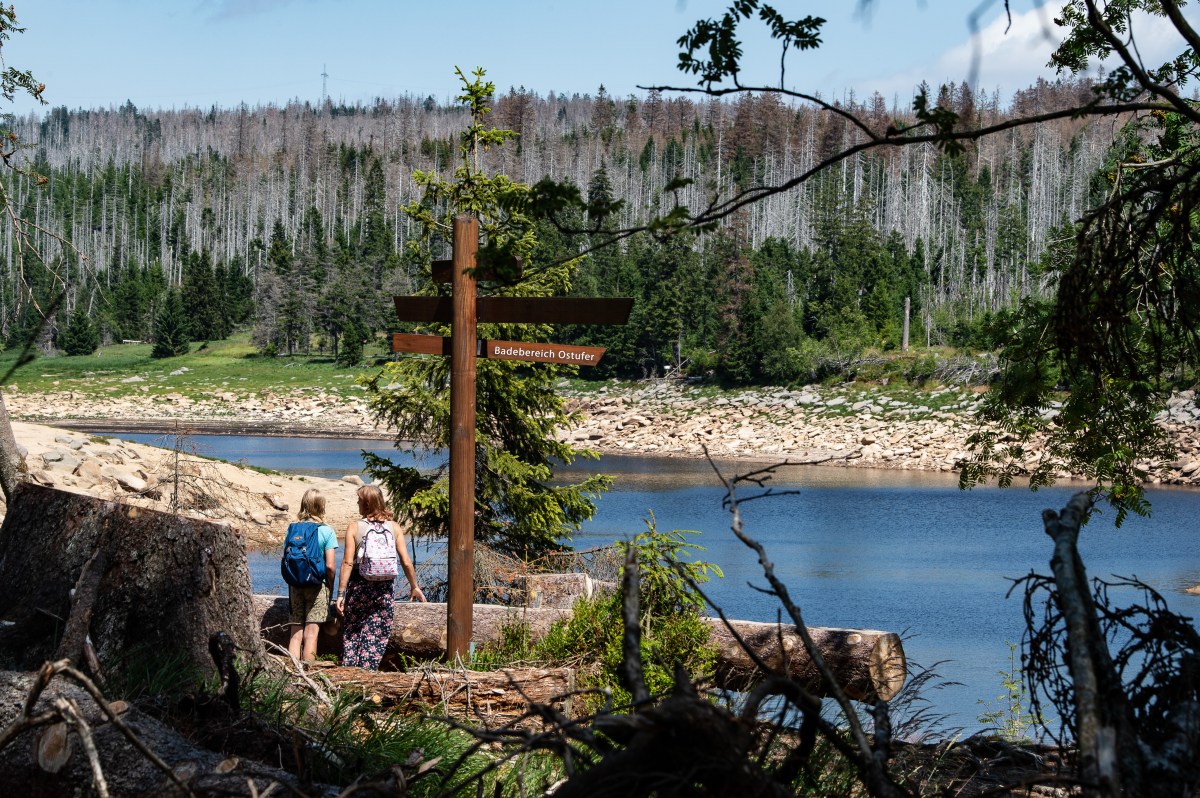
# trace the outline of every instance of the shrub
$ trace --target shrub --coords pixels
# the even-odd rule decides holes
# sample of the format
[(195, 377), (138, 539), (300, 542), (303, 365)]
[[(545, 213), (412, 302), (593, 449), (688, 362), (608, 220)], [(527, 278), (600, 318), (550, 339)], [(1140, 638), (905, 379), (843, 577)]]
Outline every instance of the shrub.
[[(654, 695), (665, 693), (674, 683), (674, 666), (680, 662), (692, 676), (712, 673), (717, 653), (710, 644), (708, 625), (700, 618), (704, 599), (693, 585), (705, 582), (713, 575), (722, 576), (718, 567), (706, 562), (684, 560), (685, 553), (701, 551), (703, 547), (686, 542), (684, 531), (659, 532), (652, 518), (647, 521), (647, 530), (621, 546), (637, 549), (640, 576), (641, 650), (647, 689)], [(474, 664), (496, 667), (518, 660), (536, 661), (555, 666), (570, 666), (578, 669), (580, 686), (611, 691), (613, 705), (629, 704), (631, 696), (620, 680), (622, 660), (622, 594), (618, 593), (577, 602), (570, 617), (556, 623), (541, 640), (530, 643), (527, 630), (506, 628), (499, 642), (484, 647)], [(602, 700), (596, 695), (588, 709), (597, 709)]]

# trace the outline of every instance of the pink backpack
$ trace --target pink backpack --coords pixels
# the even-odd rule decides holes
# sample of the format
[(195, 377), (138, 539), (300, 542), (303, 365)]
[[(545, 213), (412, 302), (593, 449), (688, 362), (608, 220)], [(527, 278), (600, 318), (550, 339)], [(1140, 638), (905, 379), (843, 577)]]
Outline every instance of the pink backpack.
[(398, 576), (398, 559), (394, 535), (386, 523), (381, 521), (364, 520), (368, 528), (360, 536), (360, 545), (356, 558), (359, 574), (368, 581), (392, 581)]

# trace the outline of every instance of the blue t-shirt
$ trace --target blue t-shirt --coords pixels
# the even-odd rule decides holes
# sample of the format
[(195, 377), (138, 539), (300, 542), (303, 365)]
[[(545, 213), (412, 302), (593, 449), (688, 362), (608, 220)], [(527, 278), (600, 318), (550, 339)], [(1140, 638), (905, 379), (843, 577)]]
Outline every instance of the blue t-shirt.
[(318, 542), (322, 551), (326, 551), (330, 549), (337, 549), (338, 545), (336, 535), (333, 529), (328, 525), (323, 523), (318, 526)]

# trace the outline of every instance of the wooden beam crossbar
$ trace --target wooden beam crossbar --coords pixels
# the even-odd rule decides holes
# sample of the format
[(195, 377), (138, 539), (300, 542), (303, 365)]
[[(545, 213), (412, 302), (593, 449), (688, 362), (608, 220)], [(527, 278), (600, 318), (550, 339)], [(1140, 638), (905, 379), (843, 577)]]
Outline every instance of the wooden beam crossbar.
[[(625, 297), (608, 298), (544, 297), (479, 297), (476, 301), (476, 323), (586, 324), (619, 325), (627, 323), (634, 299)], [(399, 320), (421, 323), (453, 323), (453, 302), (451, 297), (398, 296), (393, 299)]]

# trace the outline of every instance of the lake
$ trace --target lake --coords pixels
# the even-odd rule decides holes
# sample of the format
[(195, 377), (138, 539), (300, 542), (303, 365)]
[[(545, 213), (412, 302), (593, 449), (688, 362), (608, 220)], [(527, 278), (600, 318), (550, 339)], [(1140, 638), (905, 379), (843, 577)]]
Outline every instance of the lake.
[[(961, 492), (952, 474), (793, 465), (780, 470), (770, 484), (774, 490), (792, 492), (742, 504), (745, 530), (762, 543), (809, 625), (887, 630), (901, 633), (910, 663), (933, 668), (947, 684), (929, 697), (952, 725), (977, 730), (980, 700), (993, 700), (1003, 692), (998, 671), (1008, 666), (1009, 642), (1020, 643), (1024, 629), (1020, 595), (1005, 598), (1013, 580), (1034, 571), (1048, 574), (1052, 543), (1042, 530), (1041, 510), (1062, 508), (1083, 482), (1042, 490), (982, 488)], [(697, 530), (695, 541), (705, 547), (702, 558), (719, 564), (725, 575), (707, 586), (710, 597), (735, 619), (774, 621), (779, 604), (755, 589), (766, 585), (753, 553), (736, 540), (721, 504), (724, 493), (708, 463), (682, 459), (607, 456), (584, 464), (586, 471), (613, 474), (615, 487), (599, 501), (597, 514), (574, 539), (577, 549), (606, 544), (642, 531), (651, 512), (659, 528)], [(1200, 612), (1200, 597), (1182, 592), (1200, 582), (1200, 492), (1186, 489), (1152, 490), (1153, 517), (1133, 517), (1117, 530), (1108, 509), (1083, 530), (1080, 547), (1090, 576), (1138, 577), (1164, 595), (1172, 609), (1195, 618)], [(193, 436), (189, 439), (201, 454), (286, 472), (336, 478), (361, 471), (361, 448), (403, 459), (381, 441), (239, 436)], [(284, 592), (275, 555), (254, 555), (251, 570), (256, 592)], [(165, 436), (122, 434), (134, 442), (171, 445)], [(726, 477), (752, 466), (722, 464)], [(586, 472), (571, 467), (560, 472), (567, 480)], [(737, 493), (743, 501), (755, 493), (747, 488)]]

